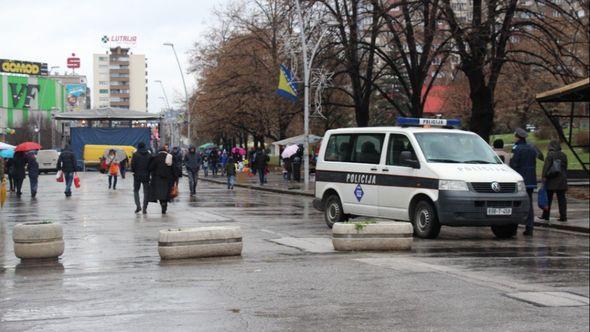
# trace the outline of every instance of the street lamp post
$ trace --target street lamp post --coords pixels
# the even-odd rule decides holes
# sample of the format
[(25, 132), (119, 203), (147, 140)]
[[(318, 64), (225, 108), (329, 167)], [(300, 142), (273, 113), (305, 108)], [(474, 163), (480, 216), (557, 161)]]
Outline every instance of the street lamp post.
[(310, 90), (310, 75), (314, 57), (317, 52), (322, 40), (330, 29), (327, 26), (322, 32), (317, 42), (309, 54), (308, 53), (308, 47), (305, 35), (305, 25), (300, 4), (300, 0), (296, 0), (295, 3), (299, 18), (300, 28), (300, 35), (302, 47), (303, 68), (304, 74), (304, 156), (304, 182), (305, 190), (309, 190), (309, 173), (310, 169), (309, 150), (309, 112), (310, 96), (309, 98)]
[(159, 83), (161, 87), (163, 93), (164, 99), (166, 103), (167, 109), (170, 109), (170, 106), (168, 98), (162, 81), (160, 80), (156, 80), (153, 82), (158, 83)]
[(165, 46), (170, 46), (172, 49), (176, 59), (181, 76), (185, 94), (185, 105), (187, 116), (187, 135), (189, 139), (190, 142), (191, 139), (191, 114), (189, 109), (189, 105), (188, 94), (185, 80), (183, 71), (182, 70), (178, 57), (174, 47), (174, 43), (167, 42), (162, 44)]

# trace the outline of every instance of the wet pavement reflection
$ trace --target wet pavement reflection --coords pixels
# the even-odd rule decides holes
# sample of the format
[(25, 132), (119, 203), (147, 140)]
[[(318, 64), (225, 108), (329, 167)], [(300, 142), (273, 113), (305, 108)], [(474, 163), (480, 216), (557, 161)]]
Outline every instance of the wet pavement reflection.
[[(396, 325), (399, 329), (425, 329), (436, 325), (435, 329), (468, 329), (486, 326), (502, 329), (548, 329), (565, 326), (572, 330), (588, 328), (588, 306), (554, 310), (550, 313), (503, 295), (509, 290), (541, 291), (558, 289), (588, 297), (589, 236), (538, 228), (534, 237), (496, 240), (488, 228), (444, 228), (437, 240), (416, 239), (411, 253), (338, 253), (316, 254), (304, 247), (287, 247), (268, 240), (288, 237), (329, 239), (331, 233), (324, 223), (322, 214), (313, 209), (310, 198), (243, 189), (227, 190), (222, 185), (200, 182), (196, 199), (188, 197), (185, 179), (181, 180), (181, 195), (171, 204), (167, 215), (161, 215), (157, 204), (150, 204), (147, 215), (134, 214), (132, 178), (121, 180), (117, 191), (107, 190), (107, 177), (94, 173), (81, 174), (82, 186), (71, 198), (64, 198), (62, 184), (56, 183), (53, 175), (41, 176), (38, 198), (30, 199), (26, 190), (21, 200), (10, 195), (0, 217), (0, 331), (47, 328), (51, 330), (104, 329), (155, 329), (162, 326), (174, 330), (225, 330), (248, 329), (252, 330), (367, 329), (386, 330)], [(241, 225), (244, 235), (243, 257), (161, 262), (157, 252), (157, 237), (160, 229), (231, 223)], [(14, 256), (11, 235), (15, 223), (47, 220), (61, 223), (64, 228), (65, 252), (58, 262), (21, 262)], [(427, 273), (409, 268), (414, 265), (429, 269)], [(398, 262), (403, 262), (406, 270), (399, 270)], [(420, 323), (412, 322), (413, 316), (420, 317)], [(443, 308), (445, 302), (454, 309)]]

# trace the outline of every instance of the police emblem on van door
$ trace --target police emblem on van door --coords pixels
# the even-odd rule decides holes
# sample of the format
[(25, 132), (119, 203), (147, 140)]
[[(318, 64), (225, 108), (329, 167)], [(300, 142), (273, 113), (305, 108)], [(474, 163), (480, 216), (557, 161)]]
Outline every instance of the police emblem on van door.
[(360, 184), (358, 184), (354, 191), (354, 194), (357, 199), (358, 202), (360, 202), (364, 194), (364, 192)]
[(491, 185), (491, 189), (495, 192), (499, 192), (501, 191), (501, 187), (499, 183), (497, 182), (492, 182)]

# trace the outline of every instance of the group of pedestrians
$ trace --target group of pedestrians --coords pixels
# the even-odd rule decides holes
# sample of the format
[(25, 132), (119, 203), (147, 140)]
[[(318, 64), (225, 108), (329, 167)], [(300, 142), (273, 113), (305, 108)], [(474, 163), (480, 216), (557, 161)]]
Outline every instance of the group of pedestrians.
[[(567, 217), (566, 198), (565, 194), (568, 188), (567, 181), (568, 160), (566, 155), (561, 151), (561, 147), (559, 141), (551, 140), (548, 146), (548, 153), (546, 157), (534, 146), (526, 141), (528, 134), (523, 128), (518, 128), (515, 132), (515, 141), (512, 151), (512, 157), (499, 153), (500, 158), (502, 159), (523, 177), (529, 199), (530, 207), (526, 225), (523, 235), (532, 237), (534, 228), (533, 192), (538, 186), (537, 180), (536, 165), (537, 159), (544, 162), (541, 176), (542, 180), (542, 184), (546, 189), (548, 197), (548, 205), (540, 218), (548, 222), (553, 196), (557, 195), (560, 216), (558, 221), (567, 222)], [(504, 142), (496, 141), (494, 145), (495, 150), (500, 150)]]
[(38, 187), (39, 167), (36, 155), (37, 151), (30, 151), (26, 152), (16, 152), (12, 158), (2, 162), (2, 179), (5, 172), (8, 176), (9, 188), (10, 192), (16, 192), (16, 196), (20, 198), (22, 195), (22, 189), (25, 178), (28, 176), (29, 178), (31, 197), (36, 198)]

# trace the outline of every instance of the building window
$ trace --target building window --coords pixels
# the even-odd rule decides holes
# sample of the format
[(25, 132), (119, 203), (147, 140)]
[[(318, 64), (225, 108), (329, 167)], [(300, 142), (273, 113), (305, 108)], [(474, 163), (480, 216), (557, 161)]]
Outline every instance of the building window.
[(104, 101), (108, 102), (110, 100), (109, 97), (99, 97), (99, 101)]
[(109, 84), (109, 82), (107, 81), (99, 81), (99, 86), (108, 86)]
[(108, 57), (103, 56), (99, 56), (98, 59), (100, 61), (108, 61)]
[(109, 90), (107, 89), (101, 89), (100, 88), (99, 93), (104, 94), (108, 94), (109, 92)]
[(99, 69), (108, 69), (109, 66), (106, 64), (99, 64)]

